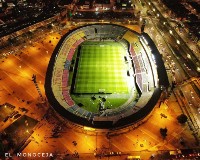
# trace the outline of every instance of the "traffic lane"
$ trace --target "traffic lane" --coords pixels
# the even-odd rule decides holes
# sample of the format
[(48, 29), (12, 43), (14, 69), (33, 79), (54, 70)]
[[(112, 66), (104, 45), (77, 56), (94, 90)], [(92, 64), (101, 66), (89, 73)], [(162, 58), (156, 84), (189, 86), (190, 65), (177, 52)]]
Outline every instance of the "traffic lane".
[[(165, 66), (167, 66), (170, 71), (173, 75), (172, 79), (173, 79), (177, 82), (181, 82), (185, 79), (187, 79), (188, 78), (184, 75), (186, 74), (183, 69), (179, 63), (177, 57), (176, 59), (175, 55), (171, 54), (171, 51), (168, 46), (164, 43), (167, 43), (162, 39), (165, 37), (161, 36), (165, 34), (163, 32), (160, 34), (156, 32), (158, 30), (154, 29), (154, 28), (152, 20), (147, 24), (148, 29), (149, 27), (150, 29), (146, 32), (150, 31), (151, 38), (153, 39), (156, 44), (158, 48), (158, 49), (163, 56), (163, 60), (165, 61)], [(159, 35), (160, 37), (160, 38), (158, 37)], [(153, 36), (156, 35), (158, 36)]]
[[(177, 27), (175, 26), (179, 24), (178, 22), (172, 22), (170, 23), (172, 26), (176, 31), (176, 32), (182, 39), (187, 45), (191, 50), (193, 52), (197, 59), (199, 59), (200, 54), (199, 56), (198, 54), (200, 53), (200, 49), (198, 45), (194, 42), (192, 41), (188, 35), (189, 34), (185, 31), (186, 30), (182, 28), (181, 30)], [(173, 23), (174, 23), (175, 23), (174, 25)]]
[(185, 97), (186, 97), (188, 104), (192, 110), (195, 116), (198, 120), (200, 123), (200, 118), (199, 114), (200, 115), (198, 111), (198, 109), (200, 106), (200, 100), (199, 96), (195, 91), (193, 87), (196, 87), (192, 85), (194, 85), (191, 81), (191, 84), (190, 85), (186, 85), (182, 87), (182, 90), (185, 92), (183, 92)]
[(187, 53), (182, 49), (180, 45), (179, 44), (177, 48), (177, 43), (175, 38), (167, 32), (165, 28), (164, 30), (162, 26), (161, 28), (161, 24), (160, 26), (158, 22), (157, 27), (158, 25), (161, 30), (162, 30), (164, 34), (168, 44), (170, 44), (170, 45), (174, 51), (174, 52), (179, 59), (178, 58), (179, 63), (184, 63), (185, 65), (183, 66), (182, 64), (182, 66), (186, 72), (187, 74), (189, 71), (189, 75), (192, 76), (190, 77), (197, 76), (199, 75), (199, 71), (198, 73), (197, 68), (195, 64), (188, 58), (187, 57)]
[[(191, 85), (193, 90), (194, 90), (195, 95), (196, 93), (196, 98), (197, 96), (199, 101), (200, 101), (200, 97), (199, 94), (200, 96), (200, 92), (199, 88), (198, 83), (194, 83), (197, 81), (191, 81)], [(198, 105), (200, 108), (200, 103)]]
[(191, 61), (194, 61), (192, 62), (199, 66), (200, 65), (200, 61), (199, 60), (196, 56), (185, 43), (181, 38), (175, 31), (172, 27), (171, 29), (171, 27), (166, 20), (159, 11), (159, 10), (156, 9), (153, 13), (155, 17), (156, 15), (157, 17), (157, 14), (161, 15), (160, 18), (160, 19), (162, 22), (166, 22), (165, 25), (162, 25), (161, 23), (161, 25), (163, 29), (163, 30), (167, 30), (167, 31), (171, 30), (173, 31), (173, 35), (175, 39), (178, 39), (182, 42), (180, 43), (184, 43), (184, 45), (182, 45), (183, 50), (187, 52), (188, 53), (190, 53), (191, 59)]
[[(189, 54), (190, 58), (189, 58), (191, 62), (193, 62), (195, 65), (196, 66), (198, 67), (200, 63), (199, 59), (198, 59), (194, 53), (192, 52), (188, 46), (188, 44), (183, 41), (177, 34), (174, 30), (172, 33), (173, 34), (170, 34), (174, 41), (174, 44), (177, 44), (177, 47), (181, 50), (182, 50), (186, 53), (186, 57), (188, 57)], [(170, 30), (169, 29), (168, 30), (165, 24), (165, 26), (161, 24), (161, 28), (162, 26), (164, 31), (165, 30), (164, 28), (166, 27), (166, 31)], [(179, 41), (180, 44), (176, 43)], [(169, 36), (169, 33), (168, 34)]]
[(182, 55), (183, 51), (182, 53), (181, 51), (177, 49), (176, 44), (174, 47), (173, 45), (175, 44), (171, 43), (171, 46), (173, 50), (176, 55), (180, 60), (179, 63), (181, 63), (183, 68), (184, 68), (185, 72), (191, 77), (194, 77), (199, 75), (199, 72), (197, 71), (197, 67), (195, 66), (193, 62), (192, 62), (187, 58), (186, 58)]

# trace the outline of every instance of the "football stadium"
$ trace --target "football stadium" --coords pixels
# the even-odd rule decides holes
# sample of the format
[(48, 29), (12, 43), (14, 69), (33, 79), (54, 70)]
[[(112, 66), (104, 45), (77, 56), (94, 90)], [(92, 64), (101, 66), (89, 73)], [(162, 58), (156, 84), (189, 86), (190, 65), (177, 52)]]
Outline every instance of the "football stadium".
[(50, 60), (46, 76), (45, 89), (47, 97), (52, 107), (65, 118), (77, 124), (97, 128), (112, 128), (123, 127), (137, 122), (145, 118), (151, 112), (158, 101), (162, 92), (162, 88), (169, 85), (167, 75), (162, 58), (151, 38), (145, 33), (139, 33), (126, 27), (114, 24), (100, 24), (96, 23), (83, 26), (76, 28), (64, 35), (57, 45)]

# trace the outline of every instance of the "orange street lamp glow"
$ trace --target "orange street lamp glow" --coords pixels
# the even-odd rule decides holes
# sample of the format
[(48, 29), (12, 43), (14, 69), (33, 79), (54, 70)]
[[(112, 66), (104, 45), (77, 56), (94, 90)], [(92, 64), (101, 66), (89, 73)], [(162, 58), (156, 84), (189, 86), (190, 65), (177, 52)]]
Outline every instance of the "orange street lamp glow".
[(95, 131), (95, 128), (87, 127), (85, 125), (83, 129), (87, 131)]

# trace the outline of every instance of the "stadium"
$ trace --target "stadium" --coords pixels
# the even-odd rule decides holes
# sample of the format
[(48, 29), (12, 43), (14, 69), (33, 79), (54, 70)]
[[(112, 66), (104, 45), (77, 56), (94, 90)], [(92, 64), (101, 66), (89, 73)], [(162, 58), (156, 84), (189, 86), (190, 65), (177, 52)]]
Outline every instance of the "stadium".
[(163, 89), (169, 85), (167, 75), (162, 58), (151, 38), (145, 33), (139, 33), (126, 27), (114, 24), (100, 24), (96, 23), (83, 26), (76, 28), (64, 35), (57, 45), (50, 59), (46, 75), (45, 86), (45, 90), (49, 103), (57, 112), (70, 121), (80, 125), (96, 128), (113, 128), (124, 127), (137, 122), (145, 118), (153, 109), (159, 99)]

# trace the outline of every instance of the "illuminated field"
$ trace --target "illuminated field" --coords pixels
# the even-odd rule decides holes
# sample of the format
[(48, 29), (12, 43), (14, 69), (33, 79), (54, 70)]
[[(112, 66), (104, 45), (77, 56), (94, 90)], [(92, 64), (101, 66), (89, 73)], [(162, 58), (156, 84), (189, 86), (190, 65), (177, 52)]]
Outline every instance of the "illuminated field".
[[(45, 87), (48, 99), (53, 107), (63, 116), (76, 123), (99, 128), (106, 128), (128, 124), (135, 122), (148, 115), (155, 105), (161, 93), (158, 82), (162, 83), (162, 79), (158, 79), (156, 61), (162, 61), (161, 57), (156, 49), (154, 44), (147, 34), (141, 34), (122, 26), (114, 24), (91, 24), (76, 28), (65, 35), (62, 38), (55, 49), (50, 60), (47, 73)], [(153, 57), (159, 57), (159, 59), (153, 59)], [(162, 63), (158, 63), (163, 67)]]
[(128, 93), (128, 89), (127, 78), (126, 68), (124, 58), (125, 55), (126, 57), (126, 52), (124, 48), (119, 43), (115, 42), (87, 42), (82, 45), (81, 46), (80, 55), (78, 65), (78, 70), (76, 76), (76, 80), (75, 84), (74, 93), (97, 93), (101, 92), (106, 93)]
[[(74, 59), (77, 66), (77, 72), (76, 69), (73, 73), (73, 78), (75, 79), (75, 83), (72, 86), (73, 89), (72, 94), (73, 99), (75, 100), (77, 104), (82, 104), (85, 109), (93, 112), (97, 112), (99, 108), (99, 104), (101, 101), (101, 97), (106, 98), (105, 106), (109, 108), (114, 108), (118, 107), (127, 101), (128, 97), (130, 97), (128, 88), (130, 88), (128, 81), (126, 68), (127, 68), (124, 56), (126, 56), (126, 51), (124, 47), (120, 43), (111, 41), (103, 42), (86, 41), (77, 49), (77, 53)], [(94, 100), (91, 99), (91, 96), (95, 96), (98, 97)], [(80, 94), (82, 95), (80, 98)], [(118, 96), (115, 95), (118, 94)]]

